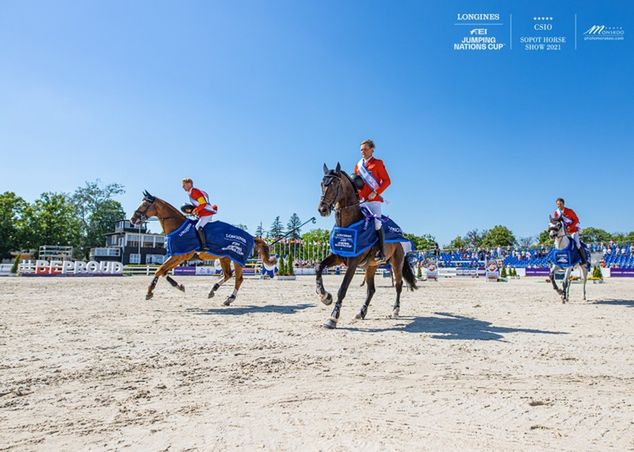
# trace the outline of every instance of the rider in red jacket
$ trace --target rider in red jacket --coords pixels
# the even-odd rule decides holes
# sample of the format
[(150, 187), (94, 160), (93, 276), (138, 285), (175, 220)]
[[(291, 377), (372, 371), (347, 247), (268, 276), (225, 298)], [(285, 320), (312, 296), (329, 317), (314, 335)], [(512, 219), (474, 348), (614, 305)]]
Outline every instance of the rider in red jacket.
[(584, 265), (587, 263), (587, 257), (581, 245), (579, 236), (581, 229), (579, 226), (579, 219), (575, 211), (569, 208), (565, 207), (565, 202), (563, 198), (558, 198), (556, 201), (557, 209), (554, 213), (554, 218), (561, 218), (564, 223), (566, 229), (566, 233), (570, 235), (574, 240), (582, 260), (581, 264)]
[(204, 226), (211, 221), (212, 216), (216, 214), (218, 209), (217, 205), (210, 203), (207, 193), (200, 189), (193, 187), (193, 181), (189, 178), (182, 179), (182, 187), (188, 194), (191, 202), (194, 206), (192, 212), (198, 219), (195, 227), (201, 246), (201, 251), (209, 251), (206, 242), (206, 237), (204, 231)]
[(354, 181), (355, 185), (358, 189), (358, 195), (362, 207), (366, 207), (375, 217), (375, 229), (377, 234), (379, 251), (376, 256), (380, 259), (384, 259), (384, 246), (385, 236), (382, 227), (382, 223), (379, 219), (382, 214), (382, 206), (384, 201), (381, 195), (388, 187), (392, 183), (382, 160), (374, 158), (374, 150), (375, 146), (372, 140), (364, 140), (360, 146), (360, 150), (362, 158), (357, 164), (354, 169)]

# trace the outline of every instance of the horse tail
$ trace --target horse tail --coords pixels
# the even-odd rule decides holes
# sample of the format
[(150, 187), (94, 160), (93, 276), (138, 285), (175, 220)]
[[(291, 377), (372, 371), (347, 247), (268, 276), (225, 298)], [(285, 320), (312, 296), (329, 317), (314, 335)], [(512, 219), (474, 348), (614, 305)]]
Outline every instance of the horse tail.
[(416, 282), (416, 278), (412, 269), (406, 257), (403, 262), (402, 274), (409, 287), (411, 291), (418, 289)]
[(270, 254), (270, 250), (269, 246), (262, 238), (256, 237), (254, 239), (256, 251), (263, 263), (270, 267), (274, 266), (277, 262), (277, 258), (271, 258)]

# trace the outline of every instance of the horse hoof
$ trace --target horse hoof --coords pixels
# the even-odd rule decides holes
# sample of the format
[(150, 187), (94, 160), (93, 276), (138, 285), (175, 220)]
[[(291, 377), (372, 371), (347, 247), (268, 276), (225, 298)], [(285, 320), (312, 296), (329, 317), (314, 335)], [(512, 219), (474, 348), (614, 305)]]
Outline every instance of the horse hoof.
[(321, 301), (324, 305), (328, 305), (332, 304), (333, 298), (331, 294), (330, 293), (326, 293), (326, 294), (321, 296)]
[(235, 299), (235, 297), (231, 296), (230, 296), (224, 301), (223, 305), (226, 306), (230, 306), (231, 304)]
[(329, 329), (335, 329), (337, 325), (337, 323), (336, 321), (332, 319), (328, 319), (324, 324), (323, 327)]
[(148, 293), (147, 295), (146, 293), (145, 299), (148, 300), (152, 299), (153, 298), (153, 294), (152, 293)]
[(365, 316), (366, 315), (361, 312), (360, 312), (356, 314), (354, 318), (356, 320), (364, 320)]
[(392, 314), (392, 318), (398, 318), (400, 313), (400, 309), (399, 308), (395, 308), (397, 309), (394, 309)]
[(183, 292), (185, 292), (185, 286), (181, 284), (181, 285), (178, 286), (178, 289)]
[(213, 296), (215, 295), (213, 290), (211, 291), (210, 291), (208, 295), (208, 299), (215, 297)]

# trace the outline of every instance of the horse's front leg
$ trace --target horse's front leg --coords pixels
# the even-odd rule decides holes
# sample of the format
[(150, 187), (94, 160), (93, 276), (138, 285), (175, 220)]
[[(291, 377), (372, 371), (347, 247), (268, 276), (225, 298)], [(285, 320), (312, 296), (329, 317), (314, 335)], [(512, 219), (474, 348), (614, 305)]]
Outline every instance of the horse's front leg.
[(348, 288), (351, 282), (356, 270), (358, 263), (358, 259), (349, 261), (347, 270), (342, 283), (337, 294), (338, 296), (330, 318), (325, 322), (324, 327), (331, 329), (336, 328), (337, 322), (339, 318), (343, 299), (344, 299)]
[(364, 279), (367, 285), (367, 293), (365, 302), (358, 314), (355, 317), (355, 319), (360, 320), (365, 319), (372, 298), (376, 291), (375, 284), (375, 275), (377, 268), (376, 266), (370, 266), (372, 267), (367, 267)]
[(146, 300), (149, 300), (153, 298), (153, 291), (156, 286), (159, 278), (158, 274), (157, 276), (158, 270), (153, 279), (148, 287), (148, 290), (145, 297)]
[[(153, 291), (160, 277), (168, 275), (171, 270), (177, 266), (182, 262), (190, 258), (194, 253), (178, 256), (171, 256), (156, 270), (155, 275), (151, 283), (148, 288), (146, 296), (146, 300), (149, 300), (153, 298)], [(184, 292), (185, 290), (184, 286), (179, 284), (171, 277), (167, 276), (167, 279), (170, 283), (173, 286)]]
[(172, 276), (166, 275), (166, 280), (174, 287), (183, 292), (185, 292), (185, 288), (184, 285), (180, 284), (171, 277)]
[(561, 296), (562, 296), (564, 292), (558, 286), (556, 282), (555, 276), (556, 272), (559, 267), (555, 266), (553, 266), (551, 270), (550, 275), (551, 282), (555, 291)]
[(569, 299), (569, 293), (571, 284), (570, 279), (571, 272), (573, 267), (568, 267), (565, 272), (564, 276), (563, 291), (562, 299), (562, 303), (566, 303)]
[(316, 292), (320, 297), (321, 302), (326, 305), (330, 305), (333, 300), (332, 295), (326, 291), (323, 282), (323, 271), (328, 268), (336, 264), (339, 259), (337, 255), (331, 254), (321, 261), (316, 270)]

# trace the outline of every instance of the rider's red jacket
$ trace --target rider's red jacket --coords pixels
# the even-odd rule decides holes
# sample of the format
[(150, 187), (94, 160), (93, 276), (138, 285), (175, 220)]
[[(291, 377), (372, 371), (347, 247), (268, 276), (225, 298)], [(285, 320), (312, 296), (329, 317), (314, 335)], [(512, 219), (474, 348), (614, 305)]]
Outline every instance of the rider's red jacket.
[[(569, 235), (579, 231), (579, 219), (577, 215), (574, 210), (564, 207), (562, 212), (562, 216), (566, 227), (566, 231)], [(559, 210), (556, 210), (554, 214), (554, 218), (558, 218), (560, 214)]]
[(217, 213), (218, 207), (209, 203), (209, 198), (206, 192), (202, 190), (192, 187), (189, 193), (190, 200), (195, 206), (193, 213), (198, 217), (209, 216), (213, 215)]
[[(391, 183), (391, 181), (384, 164), (382, 160), (371, 157), (369, 161), (365, 165), (367, 169), (372, 175), (379, 185), (376, 191), (377, 195), (374, 199), (370, 200), (367, 198), (373, 190), (368, 184), (364, 184), (363, 188), (359, 192), (359, 198), (365, 200), (383, 202), (383, 198), (380, 196)], [(354, 170), (355, 174), (359, 174), (358, 163)]]

